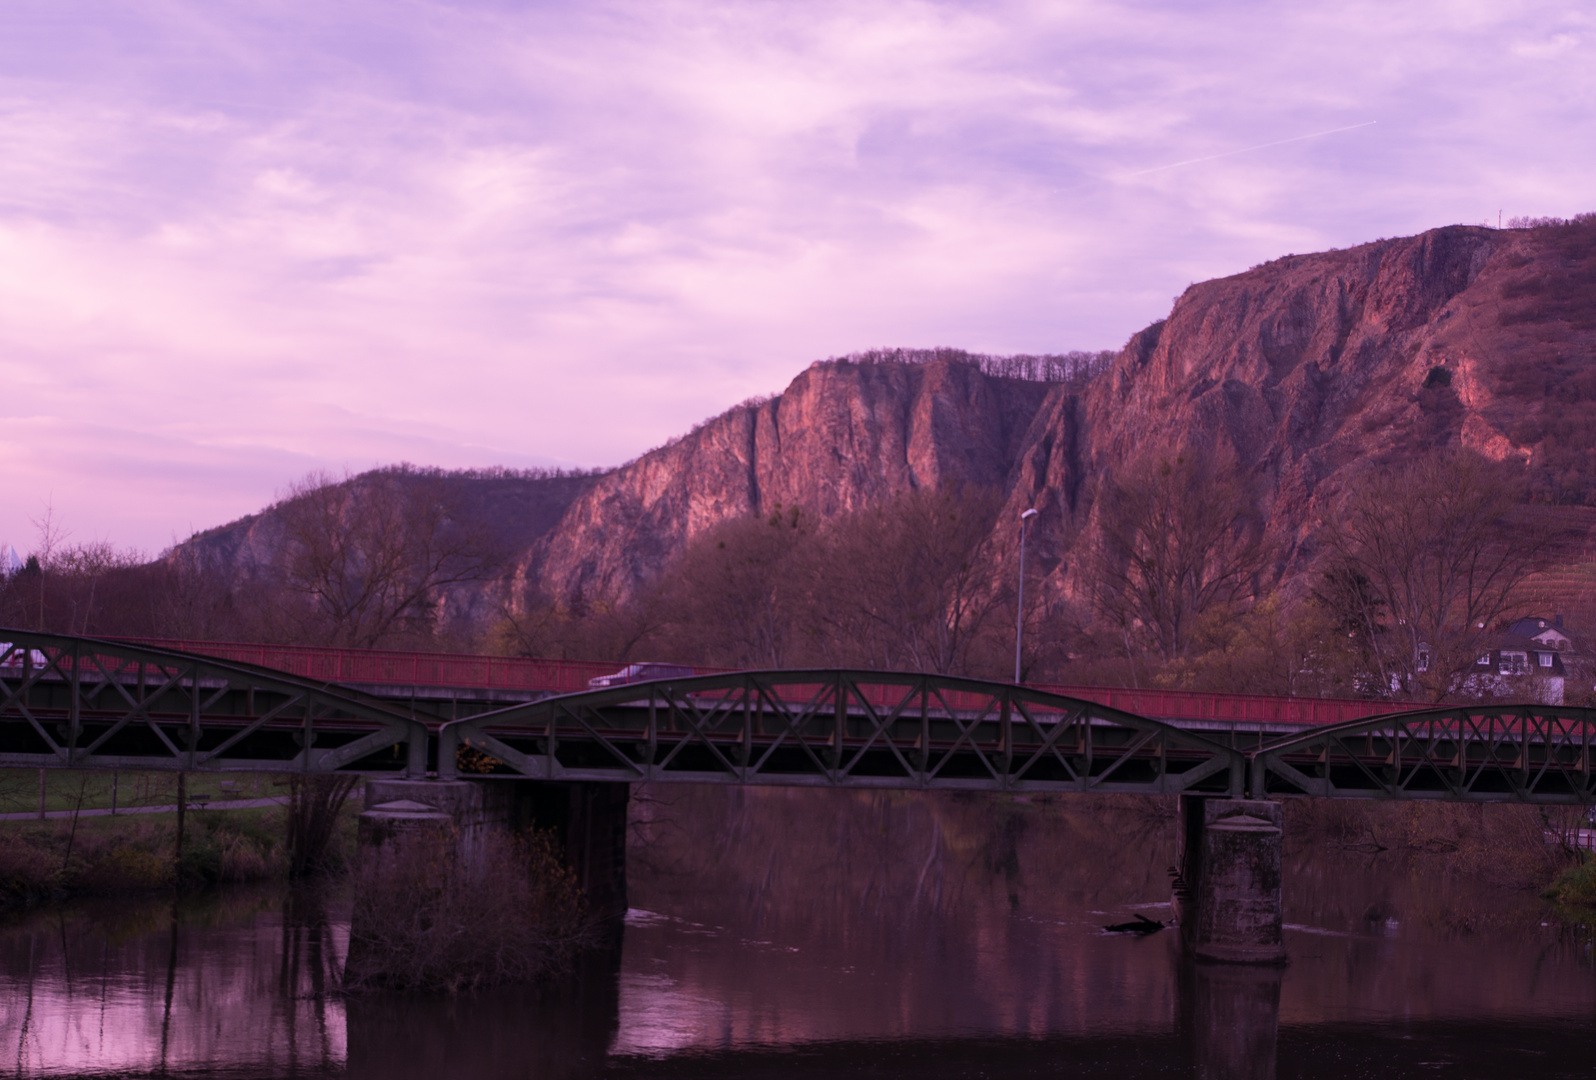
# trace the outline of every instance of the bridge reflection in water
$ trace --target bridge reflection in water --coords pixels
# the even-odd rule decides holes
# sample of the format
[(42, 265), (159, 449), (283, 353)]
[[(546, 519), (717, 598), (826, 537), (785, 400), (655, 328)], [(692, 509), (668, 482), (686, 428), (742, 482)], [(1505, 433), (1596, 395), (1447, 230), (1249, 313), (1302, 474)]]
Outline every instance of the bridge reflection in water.
[[(1175, 847), (1171, 819), (1149, 800), (980, 800), (958, 795), (685, 787), (656, 789), (638, 805), (634, 911), (621, 949), (546, 992), (514, 990), (449, 999), (342, 998), (317, 992), (334, 984), (347, 939), (347, 913), (337, 902), (252, 888), (188, 899), (174, 911), (169, 897), (16, 913), (0, 929), (0, 1043), (15, 1074), (276, 1076), (552, 1078), (876, 1075), (891, 1080), (987, 1075), (1205, 1076), (1338, 1075), (1519, 1075), (1527, 1059), (1545, 1076), (1588, 1070), (1596, 997), (1587, 936), (1547, 926), (1533, 898), (1490, 887), (1435, 860), (1322, 852), (1318, 877), (1286, 897), (1294, 952), (1288, 969), (1188, 964), (1167, 933), (1143, 939), (1101, 934), (1102, 921), (1157, 904)], [(1458, 935), (1443, 929), (1464, 913), (1495, 928), (1491, 935)], [(795, 835), (824, 812), (825, 825)]]

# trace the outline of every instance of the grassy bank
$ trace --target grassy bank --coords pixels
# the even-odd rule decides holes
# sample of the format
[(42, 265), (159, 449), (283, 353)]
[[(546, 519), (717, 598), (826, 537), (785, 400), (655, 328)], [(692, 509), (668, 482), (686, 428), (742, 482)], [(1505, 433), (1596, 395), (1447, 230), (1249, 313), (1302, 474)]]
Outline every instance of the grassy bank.
[[(115, 772), (48, 769), (43, 772), (44, 808), (47, 812), (69, 812), (74, 810), (125, 809), (176, 804), (178, 775), (171, 772)], [(280, 775), (259, 773), (191, 773), (186, 777), (190, 798), (207, 798), (212, 801), (282, 796), (288, 792), (288, 780)], [(0, 813), (28, 813), (40, 810), (40, 769), (0, 769)]]
[[(69, 817), (0, 821), (0, 903), (30, 902), (84, 895), (110, 895), (177, 886), (186, 887), (287, 877), (290, 861), (287, 806), (226, 810), (189, 810), (184, 816), (183, 844), (179, 854), (176, 812), (108, 815), (75, 814)], [(346, 803), (335, 825), (327, 861), (336, 867), (353, 855), (359, 794)], [(176, 795), (176, 776), (125, 773), (121, 779), (135, 792), (149, 792), (147, 806), (171, 805)], [(213, 799), (250, 797), (256, 777), (241, 777), (238, 793), (219, 788), (219, 778), (190, 776), (190, 794), (211, 792)], [(98, 781), (104, 774), (61, 773), (55, 791), (72, 793), (66, 811), (77, 809), (86, 778)], [(283, 794), (289, 789), (275, 777), (258, 777), (262, 793)], [(84, 797), (81, 810), (99, 809)]]

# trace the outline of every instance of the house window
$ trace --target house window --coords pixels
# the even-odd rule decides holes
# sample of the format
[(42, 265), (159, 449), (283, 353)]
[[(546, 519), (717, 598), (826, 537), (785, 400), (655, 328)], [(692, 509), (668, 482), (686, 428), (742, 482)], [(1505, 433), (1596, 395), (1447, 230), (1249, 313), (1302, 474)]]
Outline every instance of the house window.
[(1502, 651), (1499, 670), (1502, 675), (1523, 674), (1528, 670), (1527, 655), (1523, 652), (1516, 652)]
[(1488, 666), (1491, 661), (1491, 653), (1485, 653), (1480, 656), (1477, 661), (1477, 664), (1481, 666)]
[(1543, 668), (1548, 668), (1552, 667), (1553, 655), (1550, 653), (1537, 653), (1539, 666)]
[(1422, 650), (1418, 653), (1417, 670), (1421, 672), (1426, 672), (1429, 670), (1430, 654), (1426, 651)]

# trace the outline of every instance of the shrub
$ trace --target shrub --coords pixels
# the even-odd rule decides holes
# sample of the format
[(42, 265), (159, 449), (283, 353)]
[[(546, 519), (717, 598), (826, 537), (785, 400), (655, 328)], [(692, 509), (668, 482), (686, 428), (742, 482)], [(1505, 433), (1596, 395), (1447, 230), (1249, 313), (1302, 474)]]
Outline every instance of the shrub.
[(151, 890), (169, 884), (173, 877), (173, 867), (170, 855), (126, 844), (118, 844), (99, 854), (72, 878), (72, 887), (97, 894)]
[(1586, 907), (1596, 907), (1596, 859), (1587, 857), (1564, 871), (1543, 894), (1545, 898), (1564, 905)]
[(30, 896), (52, 889), (58, 884), (60, 863), (45, 845), (31, 842), (29, 837), (8, 830), (0, 833), (0, 900)]
[(241, 835), (234, 835), (224, 839), (219, 846), (218, 876), (222, 882), (241, 882), (259, 880), (274, 876), (282, 870), (281, 861), (275, 853), (249, 837)]
[(354, 992), (383, 989), (450, 993), (503, 983), (531, 981), (560, 970), (594, 936), (573, 874), (560, 863), (548, 834), (536, 833), (514, 838), (491, 832), (471, 855), (462, 855), (453, 831), (414, 834), (397, 838), (377, 856), (365, 852), (354, 870), (350, 950), (344, 977), (345, 989)]
[(287, 811), (287, 840), (290, 876), (296, 878), (337, 869), (340, 858), (334, 842), (339, 831), (341, 813), (347, 800), (358, 784), (358, 777), (351, 775), (319, 776), (296, 776), (290, 779), (290, 801)]

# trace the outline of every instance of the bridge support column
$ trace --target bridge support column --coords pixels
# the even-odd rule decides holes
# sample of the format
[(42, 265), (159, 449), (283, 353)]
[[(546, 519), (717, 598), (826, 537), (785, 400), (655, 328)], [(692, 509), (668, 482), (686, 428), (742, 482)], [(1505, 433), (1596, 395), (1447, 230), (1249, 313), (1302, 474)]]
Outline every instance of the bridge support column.
[(515, 782), (525, 825), (553, 831), (593, 913), (618, 928), (627, 908), (626, 845), (630, 784), (621, 782), (587, 781), (528, 781)]
[(1199, 960), (1231, 963), (1278, 964), (1286, 962), (1282, 933), (1281, 880), (1282, 816), (1279, 802), (1182, 796), (1182, 860), (1175, 896), (1185, 946)]
[(532, 827), (551, 830), (594, 915), (618, 923), (626, 909), (625, 845), (630, 784), (616, 782), (507, 780), (418, 781), (374, 778), (366, 783), (365, 811), (359, 818), (359, 841), (362, 849), (380, 861), (392, 844), (417, 830), (453, 826), (462, 854), (469, 859), (479, 857), (484, 839), (492, 829), (515, 832)]

